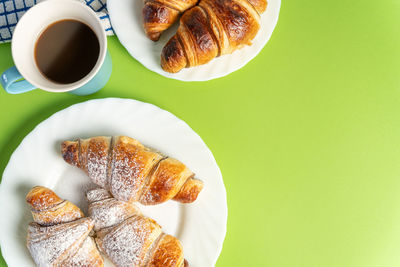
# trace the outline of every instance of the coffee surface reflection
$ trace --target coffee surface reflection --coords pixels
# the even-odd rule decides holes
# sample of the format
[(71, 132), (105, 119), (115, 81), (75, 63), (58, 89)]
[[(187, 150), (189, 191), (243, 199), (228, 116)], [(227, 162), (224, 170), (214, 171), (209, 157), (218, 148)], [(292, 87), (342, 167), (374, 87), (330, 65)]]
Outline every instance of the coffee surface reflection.
[(69, 19), (58, 21), (50, 25), (42, 32), (35, 45), (35, 61), (41, 73), (48, 79), (56, 83), (65, 84), (73, 83), (85, 77), (95, 66), (99, 56), (100, 46), (98, 38), (92, 29), (86, 24), (76, 20)]

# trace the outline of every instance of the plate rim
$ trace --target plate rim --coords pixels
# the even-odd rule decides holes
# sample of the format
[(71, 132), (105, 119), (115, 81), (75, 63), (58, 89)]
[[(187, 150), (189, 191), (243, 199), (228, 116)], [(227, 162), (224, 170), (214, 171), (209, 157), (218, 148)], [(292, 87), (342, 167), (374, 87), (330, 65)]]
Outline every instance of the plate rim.
[[(103, 98), (91, 99), (81, 102), (73, 104), (54, 113), (47, 118), (38, 123), (22, 140), (17, 147), (12, 153), (2, 174), (0, 184), (0, 202), (2, 202), (4, 194), (2, 194), (3, 190), (6, 190), (5, 182), (10, 178), (4, 176), (9, 172), (10, 167), (10, 163), (17, 156), (18, 151), (22, 149), (24, 143), (40, 128), (45, 124), (45, 122), (55, 117), (60, 115), (60, 113), (65, 112), (70, 109), (76, 108), (79, 106), (95, 102), (120, 101), (132, 102), (146, 106), (150, 106), (175, 118), (192, 132), (204, 145), (207, 152), (212, 158), (214, 166), (221, 178), (224, 202), (223, 213), (224, 217), (223, 230), (223, 236), (217, 246), (217, 251), (215, 259), (213, 261), (213, 267), (220, 257), (227, 234), (228, 212), (228, 208), (226, 188), (221, 171), (217, 163), (213, 154), (207, 145), (197, 132), (192, 129), (185, 121), (169, 111), (150, 103), (128, 98), (110, 97)], [(12, 253), (10, 253), (11, 247), (4, 246), (6, 237), (0, 234), (0, 244), (1, 254), (7, 266)]]

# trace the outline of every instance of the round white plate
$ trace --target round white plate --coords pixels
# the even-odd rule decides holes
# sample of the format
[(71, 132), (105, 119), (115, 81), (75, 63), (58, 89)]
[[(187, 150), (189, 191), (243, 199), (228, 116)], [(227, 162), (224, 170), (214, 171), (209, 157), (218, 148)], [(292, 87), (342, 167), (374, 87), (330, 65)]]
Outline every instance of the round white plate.
[(160, 65), (160, 58), (162, 49), (167, 42), (176, 32), (178, 23), (173, 27), (164, 32), (158, 42), (154, 42), (147, 38), (144, 32), (142, 24), (142, 16), (143, 0), (108, 0), (107, 5), (110, 16), (112, 26), (121, 43), (128, 51), (132, 56), (147, 68), (166, 77), (184, 81), (205, 81), (225, 76), (243, 67), (259, 53), (269, 40), (277, 23), (281, 4), (281, 0), (268, 0), (268, 4), (266, 12), (261, 15), (261, 28), (254, 40), (252, 46), (247, 46), (229, 55), (225, 55), (214, 59), (207, 64), (181, 70), (179, 73), (173, 74), (163, 71)]
[[(221, 173), (212, 154), (200, 137), (185, 123), (170, 113), (153, 105), (133, 100), (112, 98), (89, 101), (74, 105), (53, 115), (35, 128), (22, 142), (13, 154), (4, 172), (0, 189), (0, 244), (3, 255), (9, 267), (35, 266), (25, 245), (27, 225), (32, 219), (29, 208), (25, 202), (25, 196), (33, 185), (41, 185), (49, 187), (62, 197), (71, 201), (86, 211), (85, 191), (91, 184), (89, 178), (80, 170), (64, 162), (60, 154), (61, 141), (101, 135), (126, 135), (137, 139), (143, 143), (185, 163), (205, 185), (197, 200), (191, 204), (181, 204), (171, 201), (155, 206), (141, 206), (144, 213), (157, 221), (166, 233), (176, 236), (183, 244), (185, 257), (191, 266), (214, 266), (221, 251), (226, 232), (227, 214), (226, 193)], [(105, 266), (113, 266), (108, 262)]]

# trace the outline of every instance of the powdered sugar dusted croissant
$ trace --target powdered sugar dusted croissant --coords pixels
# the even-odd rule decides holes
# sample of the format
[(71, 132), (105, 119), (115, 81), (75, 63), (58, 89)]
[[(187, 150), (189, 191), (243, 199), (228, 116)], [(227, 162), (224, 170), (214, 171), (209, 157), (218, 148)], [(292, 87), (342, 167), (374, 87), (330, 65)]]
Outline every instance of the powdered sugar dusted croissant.
[(44, 187), (38, 186), (31, 189), (26, 198), (27, 203), (31, 205), (31, 211), (34, 221), (39, 224), (43, 226), (55, 225), (60, 223), (73, 221), (78, 219), (84, 217), (84, 215), (80, 209), (75, 205), (67, 200), (60, 199), (52, 190)]
[(115, 198), (125, 201), (138, 201), (145, 205), (152, 205), (161, 203), (171, 199), (184, 203), (190, 203), (195, 201), (203, 186), (203, 182), (193, 178), (194, 174), (182, 163), (176, 159), (165, 157), (154, 151), (144, 146), (138, 141), (132, 138), (124, 136), (108, 137), (101, 136), (87, 139), (79, 139), (76, 141), (66, 141), (62, 143), (62, 154), (65, 161), (84, 170), (92, 180), (96, 184), (108, 190)]
[(170, 235), (162, 233), (161, 227), (153, 220), (142, 215), (137, 207), (131, 203), (120, 201), (114, 198), (104, 189), (99, 188), (87, 192), (87, 198), (89, 201), (89, 215), (94, 220), (97, 237), (96, 242), (100, 250), (118, 267), (132, 266), (173, 267), (179, 267), (187, 265), (183, 257), (183, 249), (178, 239)]
[(39, 267), (50, 266), (103, 266), (103, 260), (93, 240), (89, 235), (94, 226), (94, 221), (89, 218), (83, 218), (84, 216), (80, 209), (69, 201), (60, 199), (52, 190), (44, 187), (35, 187), (26, 195), (26, 200), (30, 205), (32, 209), (32, 214), (35, 222), (30, 223), (28, 227), (27, 246), (35, 262)]

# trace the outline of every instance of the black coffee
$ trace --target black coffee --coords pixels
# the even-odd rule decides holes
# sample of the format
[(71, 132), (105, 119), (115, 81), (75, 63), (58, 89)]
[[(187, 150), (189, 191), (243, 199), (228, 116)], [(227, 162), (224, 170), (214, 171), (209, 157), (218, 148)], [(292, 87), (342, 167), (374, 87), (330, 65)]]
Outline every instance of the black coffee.
[(48, 26), (40, 36), (37, 41), (35, 47), (35, 60), (38, 67), (42, 74), (50, 80), (57, 83), (66, 84), (75, 82), (86, 76), (94, 67), (99, 57), (100, 45), (97, 36), (89, 26), (79, 21), (67, 19), (56, 22)]

